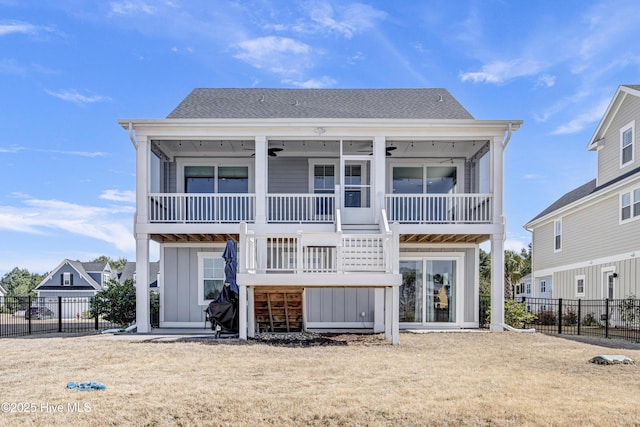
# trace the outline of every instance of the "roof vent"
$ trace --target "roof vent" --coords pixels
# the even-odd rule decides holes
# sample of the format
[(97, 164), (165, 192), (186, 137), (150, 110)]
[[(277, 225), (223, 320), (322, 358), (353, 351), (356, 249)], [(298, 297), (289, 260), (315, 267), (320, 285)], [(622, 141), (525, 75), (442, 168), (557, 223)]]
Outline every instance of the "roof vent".
[(442, 95), (438, 95), (437, 102), (443, 102), (443, 98)]
[(262, 94), (259, 99), (259, 103), (260, 101), (261, 103), (264, 102), (265, 98), (264, 94), (263, 96)]
[(294, 100), (293, 104), (291, 105), (294, 106), (298, 106), (299, 104), (297, 100)]

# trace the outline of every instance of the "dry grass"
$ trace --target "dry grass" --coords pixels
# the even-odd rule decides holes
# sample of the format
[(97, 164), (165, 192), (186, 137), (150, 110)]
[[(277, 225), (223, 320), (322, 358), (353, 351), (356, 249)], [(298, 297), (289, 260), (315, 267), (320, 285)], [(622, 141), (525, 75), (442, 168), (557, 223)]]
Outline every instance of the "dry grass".
[[(640, 425), (639, 393), (640, 367), (633, 365), (602, 366), (587, 362), (597, 354), (623, 354), (640, 361), (640, 349), (614, 349), (542, 335), (473, 333), (469, 334), (434, 333), (430, 334), (402, 334), (400, 346), (393, 347), (377, 337), (345, 342), (341, 345), (291, 348), (259, 343), (242, 344), (205, 342), (156, 342), (106, 336), (23, 338), (0, 339), (0, 401), (35, 404), (35, 413), (0, 413), (0, 425), (158, 425), (285, 426), (289, 425), (342, 426), (507, 425)], [(98, 381), (108, 386), (106, 391), (77, 391), (64, 389), (67, 381)], [(46, 412), (46, 407), (63, 406), (63, 413)], [(67, 404), (75, 405), (90, 412), (71, 412)]]

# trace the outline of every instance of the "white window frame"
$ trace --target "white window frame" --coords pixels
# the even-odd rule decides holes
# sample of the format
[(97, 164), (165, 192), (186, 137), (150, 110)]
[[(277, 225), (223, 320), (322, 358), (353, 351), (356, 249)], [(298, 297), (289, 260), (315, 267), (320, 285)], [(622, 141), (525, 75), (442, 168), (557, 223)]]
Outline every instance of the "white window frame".
[[(218, 260), (223, 263), (224, 263), (222, 256), (222, 251), (216, 252), (197, 252), (198, 262), (198, 305), (202, 306), (206, 306), (213, 300), (205, 299), (204, 294), (204, 280), (209, 278), (204, 278), (204, 259), (211, 259)], [(222, 270), (222, 277), (219, 277), (224, 281), (224, 267)], [(217, 276), (213, 279), (219, 279)]]
[(63, 272), (63, 285), (61, 286), (71, 286), (71, 272)]
[[(578, 297), (584, 297), (585, 295), (586, 283), (586, 279), (585, 275), (576, 275), (575, 278), (575, 296)], [(581, 282), (582, 289), (580, 292), (580, 283)]]
[[(558, 219), (554, 221), (553, 226), (553, 236), (554, 253), (561, 252), (562, 250), (562, 219)], [(559, 237), (559, 241), (558, 243), (558, 239)]]
[(310, 194), (314, 194), (315, 190), (314, 185), (314, 177), (315, 179), (314, 170), (315, 166), (334, 166), (334, 188), (333, 190), (335, 194), (335, 186), (340, 185), (340, 178), (341, 176), (339, 168), (340, 168), (340, 163), (338, 159), (308, 159), (308, 173), (309, 181), (308, 190)]
[[(620, 193), (619, 198), (619, 220), (620, 224), (626, 223), (632, 221), (640, 219), (640, 207), (636, 214), (636, 205), (640, 205), (640, 187)], [(625, 219), (623, 216), (623, 209), (629, 208), (629, 217)], [(625, 196), (628, 196), (628, 204), (624, 204)]]
[(184, 169), (188, 166), (208, 166), (214, 168), (214, 193), (218, 194), (218, 169), (220, 166), (229, 167), (247, 167), (248, 181), (248, 194), (254, 193), (254, 175), (253, 162), (250, 160), (234, 159), (230, 159), (226, 162), (220, 162), (220, 159), (204, 158), (178, 158), (176, 161), (177, 168), (176, 175), (176, 193), (185, 193), (185, 182)]
[(530, 282), (526, 282), (525, 285), (525, 294), (527, 295), (531, 295), (531, 284)]
[(460, 193), (460, 189), (464, 189), (465, 182), (464, 181), (464, 163), (458, 160), (452, 159), (451, 163), (447, 162), (446, 164), (429, 162), (416, 162), (413, 160), (401, 161), (403, 160), (396, 160), (388, 164), (389, 173), (387, 175), (387, 193), (392, 194), (402, 194), (400, 193), (394, 193), (393, 188), (393, 168), (398, 167), (421, 167), (423, 171), (422, 177), (423, 183), (423, 192), (420, 194), (438, 194), (436, 193), (427, 193), (428, 168), (436, 167), (451, 166), (456, 168), (456, 187), (455, 192), (450, 194), (456, 194)]
[(547, 293), (547, 283), (546, 279), (541, 279), (539, 282), (539, 286), (540, 294)]
[[(634, 163), (635, 155), (634, 150), (635, 152), (635, 119), (620, 129), (620, 168), (626, 167), (626, 166)], [(624, 134), (629, 131), (631, 132), (631, 141), (630, 146), (631, 156), (630, 161), (624, 162), (623, 157), (623, 150), (627, 147), (623, 146), (624, 140)]]

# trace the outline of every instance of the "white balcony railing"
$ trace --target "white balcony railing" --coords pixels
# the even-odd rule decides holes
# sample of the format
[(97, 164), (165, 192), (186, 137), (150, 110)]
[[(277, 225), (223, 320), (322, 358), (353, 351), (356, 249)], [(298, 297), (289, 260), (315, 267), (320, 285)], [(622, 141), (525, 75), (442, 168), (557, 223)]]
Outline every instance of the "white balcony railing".
[(251, 231), (246, 231), (241, 237), (244, 241), (244, 259), (245, 265), (241, 266), (241, 270), (251, 274), (286, 273), (292, 274), (309, 273), (387, 272), (392, 272), (392, 255), (393, 241), (390, 235), (368, 235), (364, 234), (342, 235), (339, 245), (334, 246), (326, 245), (307, 245), (303, 244), (302, 234), (279, 235), (255, 234)]
[(335, 194), (267, 194), (267, 222), (274, 223), (333, 223), (335, 219), (336, 203), (336, 199)]
[(484, 224), (492, 222), (492, 194), (386, 194), (385, 199), (385, 206), (390, 222), (425, 224)]
[(255, 194), (213, 194), (207, 193), (196, 194), (174, 193), (154, 193), (149, 195), (149, 221), (155, 223), (218, 223), (255, 222)]

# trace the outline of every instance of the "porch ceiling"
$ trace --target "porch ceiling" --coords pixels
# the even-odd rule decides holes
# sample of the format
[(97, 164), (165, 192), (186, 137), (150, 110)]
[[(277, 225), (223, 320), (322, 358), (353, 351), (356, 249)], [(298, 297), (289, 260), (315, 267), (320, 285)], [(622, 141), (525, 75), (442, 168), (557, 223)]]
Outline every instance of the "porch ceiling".
[(486, 234), (401, 234), (399, 238), (400, 243), (469, 243), (478, 244), (490, 239), (490, 235)]
[(229, 239), (236, 241), (239, 241), (239, 234), (181, 234), (168, 233), (166, 234), (151, 234), (150, 237), (153, 241), (160, 243), (190, 243), (194, 242), (199, 243), (224, 243)]

